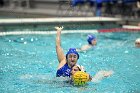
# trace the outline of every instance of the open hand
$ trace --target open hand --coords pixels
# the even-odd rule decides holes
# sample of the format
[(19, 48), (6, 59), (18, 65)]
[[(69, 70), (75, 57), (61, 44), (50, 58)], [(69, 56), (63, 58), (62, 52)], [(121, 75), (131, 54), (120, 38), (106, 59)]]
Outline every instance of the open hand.
[(55, 27), (55, 29), (61, 31), (63, 29), (63, 25), (62, 27)]

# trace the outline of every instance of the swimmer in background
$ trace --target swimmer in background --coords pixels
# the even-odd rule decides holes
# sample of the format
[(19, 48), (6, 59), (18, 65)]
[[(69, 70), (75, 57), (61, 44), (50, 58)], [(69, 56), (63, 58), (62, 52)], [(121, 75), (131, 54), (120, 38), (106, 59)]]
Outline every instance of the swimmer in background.
[[(88, 81), (90, 81), (95, 83), (99, 83), (103, 78), (111, 76), (114, 72), (112, 70), (108, 71), (102, 70), (98, 72), (97, 72), (93, 77), (87, 73), (89, 75), (88, 78), (89, 76)], [(71, 73), (71, 77), (78, 71), (80, 71), (85, 72), (84, 68), (82, 67), (84, 66), (76, 65), (74, 66), (73, 67)]]
[(88, 35), (87, 39), (88, 43), (87, 45), (84, 45), (80, 48), (78, 48), (75, 50), (79, 52), (88, 50), (94, 47), (95, 45), (96, 47), (97, 42), (96, 37), (93, 35)]
[(65, 57), (65, 55), (61, 46), (61, 32), (63, 28), (64, 27), (55, 27), (56, 31), (57, 29), (56, 40), (56, 50), (57, 56), (59, 63), (57, 70), (56, 76), (58, 77), (62, 77), (60, 76), (65, 77), (70, 77), (71, 69), (77, 62), (79, 58), (79, 55), (75, 48), (70, 48), (67, 53)]
[(140, 38), (139, 38), (135, 40), (135, 46), (138, 48), (140, 48)]

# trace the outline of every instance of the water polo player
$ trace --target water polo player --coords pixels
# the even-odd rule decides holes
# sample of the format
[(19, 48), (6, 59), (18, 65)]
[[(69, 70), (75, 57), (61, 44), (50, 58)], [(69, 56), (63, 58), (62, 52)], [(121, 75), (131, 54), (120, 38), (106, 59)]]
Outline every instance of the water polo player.
[(139, 38), (135, 40), (135, 46), (138, 48), (140, 48), (140, 38)]
[(76, 65), (74, 66), (73, 67), (71, 73), (71, 78), (72, 84), (76, 85), (77, 86), (81, 86), (85, 85), (88, 81), (91, 81), (95, 83), (99, 83), (104, 77), (108, 77), (112, 75), (113, 73), (113, 71), (112, 70), (108, 71), (102, 70), (98, 72), (92, 77), (87, 73), (85, 71), (83, 67), (83, 66)]
[(61, 49), (61, 29), (62, 31), (63, 27), (55, 27), (56, 31), (57, 29), (56, 40), (56, 48), (57, 56), (59, 63), (56, 75), (58, 77), (62, 76), (65, 77), (70, 77), (71, 69), (77, 62), (78, 58), (79, 60), (79, 55), (75, 48), (70, 48), (67, 53), (65, 57), (62, 47)]
[(89, 35), (88, 34), (87, 39), (88, 44), (87, 45), (83, 45), (81, 48), (75, 49), (80, 52), (81, 51), (85, 51), (90, 49), (96, 45), (97, 43), (96, 37), (93, 35)]

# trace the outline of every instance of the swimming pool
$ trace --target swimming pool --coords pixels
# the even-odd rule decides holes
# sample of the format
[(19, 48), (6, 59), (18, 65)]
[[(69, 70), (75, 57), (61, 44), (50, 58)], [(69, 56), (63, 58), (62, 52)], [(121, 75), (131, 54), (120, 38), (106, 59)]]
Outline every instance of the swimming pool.
[[(0, 78), (0, 92), (3, 93), (60, 93), (139, 93), (140, 91), (140, 61), (139, 62), (140, 54), (140, 49), (134, 47), (134, 43), (135, 39), (139, 37), (140, 33), (138, 32), (133, 33), (129, 32), (115, 32), (113, 33), (94, 33), (97, 37), (98, 42), (96, 47), (86, 52), (80, 52), (80, 58), (78, 63), (82, 65), (86, 68), (86, 71), (92, 75), (100, 70), (112, 70), (115, 72), (111, 77), (103, 79), (100, 83), (96, 84), (92, 82), (89, 82), (88, 85), (81, 87), (75, 87), (67, 83), (63, 82), (64, 81), (55, 77), (56, 73), (56, 69), (58, 64), (57, 58), (55, 50), (55, 34), (49, 35), (17, 35), (1, 36), (0, 39)], [(62, 34), (62, 46), (65, 52), (71, 47), (79, 47), (87, 43), (86, 38), (89, 33), (82, 33), (78, 34)]]

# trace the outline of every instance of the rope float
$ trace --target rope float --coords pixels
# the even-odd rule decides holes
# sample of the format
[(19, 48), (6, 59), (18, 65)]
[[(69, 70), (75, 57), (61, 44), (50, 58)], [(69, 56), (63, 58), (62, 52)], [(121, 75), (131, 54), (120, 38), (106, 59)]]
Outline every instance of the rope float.
[[(30, 34), (34, 34), (39, 35), (37, 34), (44, 35), (56, 34), (56, 31), (11, 31), (9, 32), (0, 32), (0, 36), (13, 35), (23, 35)], [(66, 31), (65, 29), (63, 32), (62, 30), (62, 34), (71, 33), (98, 33), (98, 30), (68, 30)]]
[[(93, 30), (66, 30), (62, 31), (62, 34), (71, 33), (96, 33), (101, 32), (99, 33), (113, 32), (140, 32), (140, 28), (113, 28), (111, 29), (107, 29)], [(41, 35), (45, 35), (56, 34), (56, 31), (12, 31), (8, 32), (0, 32), (0, 36), (13, 35), (27, 35), (28, 33), (28, 35), (32, 34), (36, 35), (40, 34)]]

